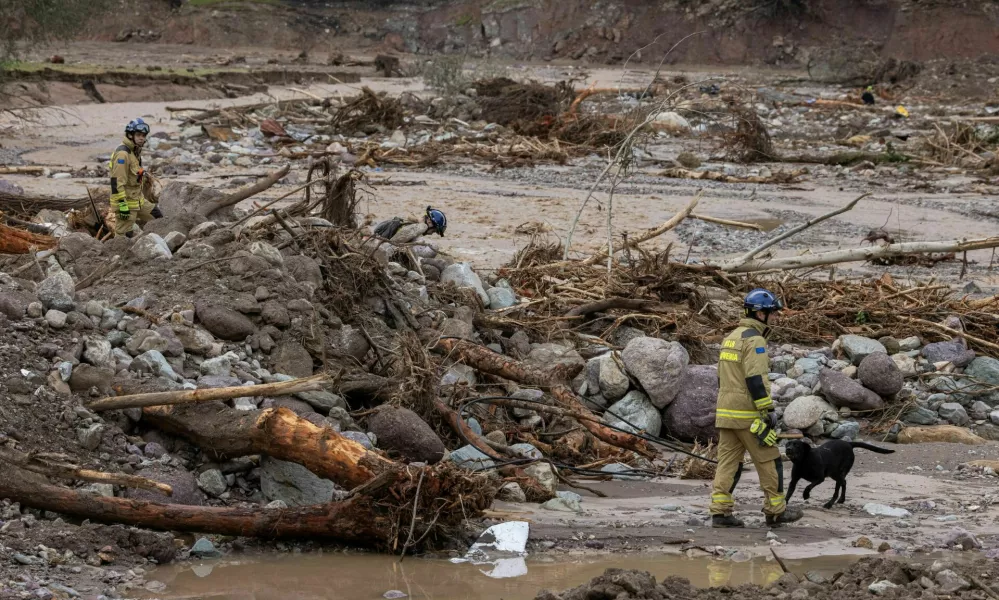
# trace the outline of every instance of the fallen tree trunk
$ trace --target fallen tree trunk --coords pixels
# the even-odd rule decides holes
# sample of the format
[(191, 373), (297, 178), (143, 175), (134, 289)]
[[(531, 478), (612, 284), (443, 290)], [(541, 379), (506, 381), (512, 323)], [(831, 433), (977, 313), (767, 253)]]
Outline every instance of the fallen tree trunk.
[(833, 251), (797, 256), (753, 260), (740, 264), (721, 264), (717, 265), (721, 270), (731, 273), (744, 273), (768, 270), (788, 270), (851, 262), (868, 261), (913, 254), (958, 252), (999, 247), (999, 236), (968, 240), (955, 240), (931, 242), (909, 242)]
[(268, 397), (288, 395), (296, 393), (322, 390), (325, 383), (329, 384), (330, 380), (323, 375), (318, 375), (309, 378), (251, 386), (240, 386), (157, 392), (103, 398), (87, 405), (88, 410), (97, 412), (118, 409), (185, 404), (232, 399), (240, 397)]
[(492, 351), (487, 348), (462, 340), (448, 338), (439, 340), (437, 347), (453, 356), (458, 360), (483, 372), (505, 378), (521, 384), (542, 387), (549, 387), (552, 394), (562, 407), (592, 418), (580, 419), (580, 424), (598, 439), (610, 445), (634, 451), (650, 457), (655, 455), (644, 440), (633, 435), (608, 428), (582, 404), (572, 391), (563, 384), (573, 378), (582, 369), (577, 366), (573, 368), (556, 367), (549, 372), (543, 372)]
[(228, 196), (222, 198), (216, 201), (204, 204), (198, 207), (197, 211), (201, 214), (206, 217), (221, 209), (235, 204), (262, 192), (273, 186), (290, 171), (290, 165), (286, 165), (282, 168), (273, 172), (265, 178), (252, 185), (240, 189)]
[(405, 468), (326, 427), (319, 427), (284, 408), (274, 408), (256, 411), (239, 411), (217, 403), (181, 406), (165, 406), (147, 407), (143, 409), (143, 419), (155, 427), (189, 441), (220, 460), (243, 456), (263, 454), (282, 460), (298, 463), (317, 475), (348, 489), (362, 484), (384, 473)]
[(168, 531), (183, 531), (266, 538), (315, 538), (330, 539), (362, 546), (381, 548), (393, 537), (392, 531), (396, 524), (389, 511), (382, 513), (371, 499), (363, 496), (354, 497), (342, 502), (286, 509), (222, 508), (167, 504), (113, 497), (104, 497), (48, 484), (30, 473), (4, 464), (0, 478), (0, 496), (25, 506), (105, 523), (122, 524)]
[(138, 476), (117, 473), (109, 473), (84, 469), (72, 464), (63, 462), (64, 457), (53, 455), (24, 454), (8, 448), (0, 449), (0, 461), (27, 471), (51, 477), (66, 479), (109, 484), (154, 491), (171, 496), (173, 491), (171, 486)]

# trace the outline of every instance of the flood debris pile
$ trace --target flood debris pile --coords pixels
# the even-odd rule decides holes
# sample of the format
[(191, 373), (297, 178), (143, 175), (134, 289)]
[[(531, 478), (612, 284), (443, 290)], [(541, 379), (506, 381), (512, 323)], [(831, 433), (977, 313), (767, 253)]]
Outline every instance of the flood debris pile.
[(724, 585), (707, 589), (696, 589), (684, 578), (669, 577), (660, 582), (650, 573), (633, 570), (611, 569), (581, 586), (558, 593), (543, 590), (534, 600), (580, 600), (598, 598), (615, 598), (619, 600), (711, 600), (730, 597), (752, 600), (776, 597), (831, 599), (836, 598), (922, 598), (928, 600), (941, 597), (984, 600), (995, 596), (999, 575), (993, 563), (981, 560), (958, 565), (950, 561), (938, 560), (931, 563), (903, 563), (888, 559), (867, 557), (860, 560), (845, 571), (828, 578), (816, 576), (801, 578), (788, 571), (767, 588), (752, 584), (737, 586)]

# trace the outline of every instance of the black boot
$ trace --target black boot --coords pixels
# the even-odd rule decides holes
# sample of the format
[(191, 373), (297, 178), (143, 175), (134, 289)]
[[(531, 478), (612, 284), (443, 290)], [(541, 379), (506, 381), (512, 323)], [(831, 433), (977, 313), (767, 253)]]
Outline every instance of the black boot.
[(800, 508), (788, 506), (784, 512), (778, 515), (766, 515), (766, 524), (771, 527), (778, 527), (784, 524), (791, 523), (800, 520), (803, 516), (803, 512)]
[(712, 528), (740, 528), (745, 527), (744, 522), (732, 515), (712, 515)]

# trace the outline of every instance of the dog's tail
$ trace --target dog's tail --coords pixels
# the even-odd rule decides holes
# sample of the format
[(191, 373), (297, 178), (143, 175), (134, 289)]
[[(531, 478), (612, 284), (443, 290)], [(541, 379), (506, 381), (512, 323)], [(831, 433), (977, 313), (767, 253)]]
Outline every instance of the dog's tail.
[(884, 454), (890, 454), (896, 451), (879, 447), (863, 442), (849, 442), (853, 448), (860, 448), (869, 450), (877, 453)]

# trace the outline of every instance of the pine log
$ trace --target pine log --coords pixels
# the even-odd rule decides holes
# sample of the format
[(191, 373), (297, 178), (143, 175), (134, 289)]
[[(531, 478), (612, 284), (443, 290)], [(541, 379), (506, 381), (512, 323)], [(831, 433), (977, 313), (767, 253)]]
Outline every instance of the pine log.
[(308, 378), (250, 386), (237, 386), (218, 388), (208, 388), (147, 393), (103, 398), (87, 405), (88, 409), (95, 412), (117, 409), (136, 408), (165, 405), (174, 405), (233, 399), (240, 397), (268, 397), (290, 395), (296, 393), (322, 390), (324, 385), (330, 382), (323, 374)]

